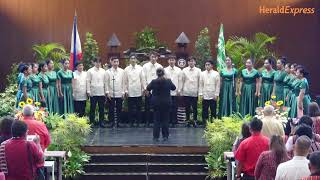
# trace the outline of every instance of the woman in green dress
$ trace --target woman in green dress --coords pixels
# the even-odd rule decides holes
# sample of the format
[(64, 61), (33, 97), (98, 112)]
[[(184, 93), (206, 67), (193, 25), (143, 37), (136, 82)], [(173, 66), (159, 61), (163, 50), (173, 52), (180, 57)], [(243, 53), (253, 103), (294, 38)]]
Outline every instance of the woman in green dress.
[(273, 91), (274, 77), (275, 72), (273, 68), (272, 67), (273, 62), (274, 62), (272, 58), (269, 58), (265, 60), (264, 64), (264, 68), (261, 73), (261, 86), (260, 90), (261, 90), (260, 102), (260, 106), (263, 107), (265, 106), (265, 102), (270, 100), (271, 99), (271, 95)]
[(284, 79), (284, 97), (285, 101), (284, 102), (284, 106), (289, 107), (289, 103), (290, 91), (290, 83), (293, 77), (293, 74), (291, 72), (291, 64), (289, 63), (288, 62), (285, 66), (285, 70), (287, 74), (287, 75)]
[(309, 93), (309, 85), (307, 80), (306, 77), (309, 74), (303, 66), (299, 66), (297, 69), (297, 77), (300, 81), (299, 85), (298, 86), (299, 91), (300, 92), (296, 91), (297, 101), (298, 114), (297, 114), (299, 118), (305, 114), (306, 116), (308, 113), (308, 106), (311, 102), (311, 99)]
[(37, 63), (33, 63), (31, 64), (32, 68), (32, 75), (31, 73), (30, 78), (32, 82), (32, 87), (31, 91), (33, 98), (34, 101), (36, 102), (40, 102), (39, 84), (40, 80), (41, 81), (38, 75), (38, 65)]
[(49, 79), (47, 75), (46, 76), (47, 69), (48, 71), (47, 64), (45, 63), (40, 63), (39, 66), (39, 71), (40, 71), (39, 75), (38, 75), (40, 79), (39, 88), (41, 100), (41, 102), (45, 103), (45, 104), (48, 109), (48, 102), (50, 101), (49, 88)]
[(73, 73), (70, 69), (69, 71), (69, 62), (68, 60), (64, 60), (63, 63), (63, 69), (58, 72), (57, 74), (58, 78), (59, 90), (59, 98), (60, 96), (63, 100), (63, 103), (62, 114), (72, 113), (74, 112), (73, 91), (72, 87)]
[(48, 102), (48, 106), (49, 112), (56, 113), (60, 113), (59, 108), (58, 90), (58, 87), (57, 74), (54, 70), (54, 64), (52, 60), (47, 60), (46, 62), (47, 64), (48, 70), (46, 74), (49, 80), (49, 97), (50, 97)]
[(283, 57), (281, 57), (281, 58), (277, 60), (277, 71), (275, 73), (274, 79), (274, 83), (273, 94), (271, 94), (276, 96), (276, 101), (285, 101), (284, 92), (284, 80), (287, 74), (284, 69), (285, 63), (286, 63), (286, 59)]
[(297, 65), (296, 64), (292, 64), (294, 65), (291, 65), (291, 69), (290, 71), (292, 75), (292, 77), (288, 84), (289, 84), (289, 90), (290, 90), (288, 95), (289, 99), (289, 103), (288, 107), (290, 107), (290, 108), (289, 112), (288, 117), (292, 118), (296, 118), (297, 116), (297, 99), (295, 94), (295, 90), (297, 87), (299, 83), (299, 80), (296, 75), (296, 69)]
[(258, 96), (260, 95), (259, 86), (259, 76), (260, 78), (259, 72), (255, 69), (253, 68), (253, 64), (251, 59), (246, 60), (246, 69), (243, 69), (240, 74), (240, 84), (238, 90), (238, 94), (240, 97), (240, 102), (239, 111), (243, 117), (249, 113), (252, 117), (255, 113), (256, 108), (258, 105)]
[(221, 79), (221, 83), (219, 105), (219, 117), (230, 116), (232, 113), (237, 112), (236, 105), (236, 95), (235, 97), (236, 88), (237, 76), (238, 70), (234, 68), (233, 67), (231, 58), (227, 57), (226, 60), (226, 65), (227, 67), (220, 72)]
[(31, 81), (30, 76), (32, 72), (32, 70), (31, 65), (27, 64), (22, 68), (22, 71), (24, 75), (23, 79), (21, 83), (21, 89), (22, 93), (20, 99), (19, 97), (19, 102), (24, 101), (26, 101), (28, 98), (33, 99), (32, 92), (31, 93), (32, 87), (32, 79)]

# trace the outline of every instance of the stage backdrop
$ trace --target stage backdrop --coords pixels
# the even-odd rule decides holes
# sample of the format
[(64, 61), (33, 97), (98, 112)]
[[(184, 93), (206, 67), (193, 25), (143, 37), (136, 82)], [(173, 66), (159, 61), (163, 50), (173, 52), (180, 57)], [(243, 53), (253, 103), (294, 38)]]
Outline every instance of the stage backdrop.
[[(100, 47), (100, 55), (105, 58), (108, 50), (106, 46), (106, 42), (112, 34), (116, 33), (122, 43), (120, 50), (122, 51), (134, 45), (133, 33), (142, 29), (147, 25), (159, 30), (158, 36), (161, 41), (167, 43), (172, 50), (176, 49), (174, 41), (183, 30), (191, 40), (188, 50), (191, 54), (194, 49), (194, 43), (200, 30), (205, 27), (209, 28), (213, 47), (216, 42), (220, 23), (224, 23), (225, 33), (225, 39), (233, 35), (242, 36), (251, 36), (256, 32), (264, 32), (278, 37), (275, 48), (278, 53), (287, 56), (290, 61), (304, 64), (310, 72), (311, 87), (313, 94), (320, 94), (320, 87), (318, 79), (320, 67), (319, 63), (320, 49), (320, 0), (314, 0), (0, 0), (0, 63), (1, 89), (4, 88), (5, 76), (8, 72), (11, 64), (20, 61), (33, 62), (32, 45), (36, 43), (57, 42), (62, 43), (69, 51), (73, 17), (76, 8), (78, 16), (78, 27), (83, 45), (85, 32), (92, 32)], [(315, 8), (315, 13), (311, 15), (289, 15), (259, 14), (259, 6), (274, 7), (278, 5), (288, 5), (294, 7), (308, 7)], [(216, 57), (216, 50), (213, 48), (213, 56)]]

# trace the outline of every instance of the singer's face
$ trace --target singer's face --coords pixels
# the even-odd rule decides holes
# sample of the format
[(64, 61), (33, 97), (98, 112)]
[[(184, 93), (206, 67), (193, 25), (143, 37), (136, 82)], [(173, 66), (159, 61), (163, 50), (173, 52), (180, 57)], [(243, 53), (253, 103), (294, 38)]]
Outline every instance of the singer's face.
[(69, 62), (70, 61), (66, 60), (63, 65), (65, 69), (69, 68)]
[(158, 58), (159, 57), (153, 54), (150, 56), (150, 59), (153, 64), (154, 63), (157, 61)]
[(53, 69), (54, 65), (53, 61), (51, 59), (50, 62), (48, 64), (48, 69), (51, 69), (49, 70)]
[(281, 60), (277, 60), (277, 67), (278, 69), (282, 69), (283, 68), (283, 64), (282, 64)]
[(251, 59), (248, 59), (246, 62), (246, 68), (252, 68), (252, 63)]
[(207, 71), (211, 70), (212, 66), (210, 63), (205, 63), (205, 66), (206, 70), (209, 70)]
[(83, 64), (79, 64), (77, 67), (77, 70), (80, 72), (82, 72), (84, 67), (83, 68)]
[(264, 67), (266, 68), (270, 68), (270, 64), (268, 60), (265, 60), (264, 63)]
[(114, 67), (118, 67), (119, 65), (119, 59), (114, 59), (112, 62), (112, 66)]
[(47, 72), (48, 68), (49, 67), (45, 64), (42, 69), (41, 71), (43, 72)]
[(33, 67), (32, 71), (34, 74), (38, 73), (38, 64), (35, 64)]
[(101, 67), (101, 62), (99, 61), (95, 62), (94, 61), (94, 66), (98, 68)]
[(285, 71), (288, 73), (290, 73), (290, 66), (288, 65), (285, 66)]
[(232, 66), (232, 62), (230, 58), (228, 56), (226, 59), (226, 65), (228, 66)]
[(191, 68), (195, 66), (195, 64), (196, 64), (194, 59), (192, 59), (188, 61), (188, 64)]
[(291, 65), (291, 70), (290, 68), (291, 73), (295, 74), (296, 72), (295, 66), (293, 65)]
[(174, 66), (176, 62), (177, 61), (173, 58), (170, 58), (168, 61), (168, 62), (170, 66)]
[(135, 65), (137, 62), (137, 61), (136, 57), (132, 56), (134, 57), (130, 57), (130, 63), (131, 65)]

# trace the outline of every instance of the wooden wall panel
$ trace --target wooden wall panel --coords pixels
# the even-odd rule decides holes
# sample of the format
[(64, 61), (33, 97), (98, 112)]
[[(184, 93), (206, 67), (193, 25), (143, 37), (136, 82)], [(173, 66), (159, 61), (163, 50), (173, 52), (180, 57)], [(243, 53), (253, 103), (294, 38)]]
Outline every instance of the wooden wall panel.
[[(220, 23), (224, 23), (225, 29), (225, 39), (232, 35), (249, 36), (256, 32), (265, 32), (277, 36), (278, 40), (274, 47), (277, 52), (286, 56), (292, 61), (306, 65), (311, 74), (310, 78), (313, 94), (320, 94), (320, 87), (317, 83), (319, 53), (320, 31), (320, 1), (316, 0), (199, 0), (0, 0), (0, 77), (4, 78), (13, 62), (24, 61), (32, 61), (33, 57), (31, 48), (34, 43), (57, 42), (64, 44), (68, 50), (70, 46), (70, 38), (72, 27), (72, 22), (75, 9), (78, 15), (78, 26), (83, 44), (85, 32), (92, 31), (99, 44), (101, 56), (105, 58), (107, 53), (106, 42), (114, 31), (122, 43), (121, 52), (134, 44), (133, 33), (140, 30), (147, 25), (159, 30), (158, 36), (161, 41), (166, 43), (175, 51), (174, 41), (182, 30), (187, 34), (191, 41), (188, 51), (192, 53), (195, 40), (199, 31), (205, 27), (209, 27), (213, 48), (216, 41)], [(259, 5), (271, 6), (286, 5), (297, 7), (315, 7), (317, 12), (312, 15), (265, 15), (259, 14)], [(0, 80), (2, 89), (4, 86), (4, 80)], [(214, 57), (217, 52), (213, 51)]]

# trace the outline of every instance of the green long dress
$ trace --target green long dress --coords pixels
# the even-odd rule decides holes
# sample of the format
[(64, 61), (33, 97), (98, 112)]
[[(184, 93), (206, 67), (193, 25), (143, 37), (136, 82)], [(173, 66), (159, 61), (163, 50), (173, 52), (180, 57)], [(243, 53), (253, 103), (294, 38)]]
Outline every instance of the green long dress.
[(298, 86), (300, 90), (304, 89), (305, 91), (304, 97), (303, 100), (303, 114), (306, 115), (308, 114), (308, 106), (311, 102), (311, 98), (309, 94), (309, 84), (306, 78), (305, 78), (301, 80), (300, 79), (300, 83), (299, 86)]
[(289, 107), (290, 103), (289, 104), (290, 90), (290, 83), (293, 77), (293, 75), (292, 74), (288, 74), (284, 79), (284, 97), (285, 101), (284, 102), (284, 106)]
[(292, 90), (290, 98), (290, 106), (289, 117), (294, 118), (298, 117), (297, 116), (297, 96), (299, 95), (300, 91), (299, 87), (300, 83), (300, 80), (298, 78), (294, 78), (294, 79), (290, 86), (291, 86)]
[(265, 106), (265, 102), (270, 100), (271, 99), (271, 95), (273, 90), (274, 78), (275, 71), (273, 69), (268, 72), (265, 68), (261, 73), (262, 82), (261, 87), (261, 93), (260, 102), (260, 106), (263, 107)]
[(242, 78), (241, 96), (240, 99), (240, 106), (239, 111), (242, 116), (249, 114), (252, 116), (255, 114), (255, 110), (258, 105), (258, 99), (255, 95), (256, 91), (256, 79), (260, 77), (258, 71), (255, 69), (253, 69), (250, 73), (246, 70), (248, 69), (243, 69), (240, 74), (240, 75)]
[(233, 68), (232, 71), (227, 71), (227, 69), (223, 69), (220, 73), (221, 79), (222, 79), (220, 91), (219, 108), (219, 117), (230, 116), (232, 113), (237, 112), (236, 101), (235, 90), (236, 92), (236, 79), (238, 71), (237, 69)]
[(47, 75), (45, 74), (40, 73), (39, 76), (40, 79), (42, 83), (42, 90), (46, 105), (47, 109), (48, 107), (48, 102), (50, 101), (49, 88), (49, 79)]
[(50, 71), (46, 73), (46, 74), (49, 80), (49, 93), (50, 97), (48, 102), (48, 106), (49, 112), (56, 113), (60, 113), (59, 108), (59, 104), (58, 93), (56, 85), (57, 77), (57, 73), (54, 71)]
[(277, 70), (275, 73), (274, 79), (275, 83), (275, 89), (276, 101), (281, 101), (279, 100), (283, 101), (285, 100), (284, 95), (284, 80), (287, 74), (284, 70)]
[(69, 70), (65, 71), (64, 70), (60, 70), (57, 74), (58, 78), (61, 82), (61, 90), (63, 94), (63, 103), (62, 114), (71, 113), (75, 112), (74, 111), (73, 93), (72, 86), (73, 73)]
[(30, 78), (32, 82), (32, 87), (31, 91), (33, 98), (34, 102), (40, 102), (39, 86), (39, 82), (41, 81), (40, 77), (36, 74), (32, 74), (31, 76), (30, 74)]
[(22, 93), (19, 99), (19, 102), (24, 101), (28, 100), (24, 98), (23, 87), (26, 87), (27, 93), (27, 98), (29, 98), (33, 99), (32, 92), (32, 81), (29, 76), (28, 77), (24, 77), (21, 83), (22, 84), (21, 89)]

